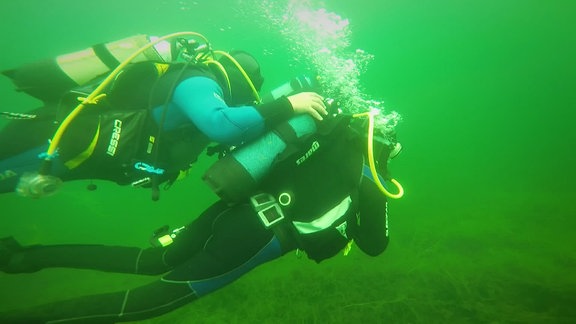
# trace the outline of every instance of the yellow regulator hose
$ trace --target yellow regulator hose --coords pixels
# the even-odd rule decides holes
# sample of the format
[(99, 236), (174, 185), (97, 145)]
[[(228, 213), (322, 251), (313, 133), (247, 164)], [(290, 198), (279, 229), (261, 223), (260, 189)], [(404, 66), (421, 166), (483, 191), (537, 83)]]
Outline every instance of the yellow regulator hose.
[(404, 194), (404, 190), (402, 186), (399, 182), (392, 178), (390, 182), (395, 185), (398, 191), (396, 194), (390, 193), (381, 182), (378, 175), (376, 168), (374, 159), (373, 146), (374, 122), (374, 116), (376, 112), (371, 111), (367, 112), (355, 114), (352, 116), (356, 118), (361, 117), (369, 117), (368, 134), (368, 138), (367, 142), (368, 146), (368, 157), (369, 167), (372, 174), (374, 180), (376, 184), (382, 193), (386, 196), (393, 199), (397, 199), (401, 198)]

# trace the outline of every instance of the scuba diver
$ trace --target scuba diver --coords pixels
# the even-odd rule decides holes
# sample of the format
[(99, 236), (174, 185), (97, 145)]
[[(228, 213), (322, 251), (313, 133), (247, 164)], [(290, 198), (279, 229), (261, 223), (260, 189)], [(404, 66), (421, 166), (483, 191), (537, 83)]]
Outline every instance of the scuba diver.
[(0, 132), (0, 193), (15, 192), (23, 196), (37, 198), (54, 194), (64, 181), (83, 179), (97, 179), (113, 181), (121, 185), (151, 188), (153, 201), (158, 199), (160, 185), (168, 186), (186, 175), (188, 170), (210, 143), (220, 144), (224, 147), (237, 146), (254, 140), (295, 116), (306, 114), (320, 121), (327, 113), (322, 96), (315, 92), (309, 83), (299, 83), (300, 89), (272, 94), (270, 101), (262, 102), (259, 93), (264, 80), (258, 62), (248, 52), (238, 51), (228, 53), (214, 50), (203, 36), (196, 33), (182, 32), (155, 39), (141, 35), (110, 43), (96, 45), (92, 48), (2, 72), (16, 84), (18, 89), (43, 101), (45, 106), (26, 113), (1, 112), (2, 116), (12, 119)]
[(317, 123), (317, 131), (292, 143), (292, 153), (284, 155), (258, 182), (257, 188), (246, 197), (235, 196), (235, 189), (221, 188), (222, 199), (214, 203), (188, 225), (158, 234), (158, 245), (149, 248), (96, 245), (40, 245), (22, 246), (12, 237), (0, 238), (0, 271), (10, 274), (32, 273), (43, 269), (58, 267), (89, 269), (112, 272), (162, 276), (154, 282), (132, 289), (102, 294), (91, 295), (29, 308), (0, 312), (0, 323), (110, 323), (141, 320), (167, 313), (231, 283), (256, 267), (296, 250), (303, 251), (312, 260), (319, 262), (346, 251), (355, 243), (363, 252), (376, 257), (386, 249), (389, 239), (388, 230), (387, 197), (397, 198), (402, 195), (402, 189), (396, 194), (390, 194), (382, 183), (386, 180), (394, 181), (388, 173), (388, 161), (397, 154), (397, 142), (382, 140), (371, 119), (355, 118), (336, 113)]

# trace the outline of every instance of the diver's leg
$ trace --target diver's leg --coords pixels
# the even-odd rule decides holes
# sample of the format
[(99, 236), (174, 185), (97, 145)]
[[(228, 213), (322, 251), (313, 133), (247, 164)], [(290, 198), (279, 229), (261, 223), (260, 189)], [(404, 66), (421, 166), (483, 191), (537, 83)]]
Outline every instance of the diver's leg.
[(177, 236), (172, 244), (164, 248), (159, 247), (145, 249), (134, 247), (130, 247), (95, 245), (55, 245), (22, 247), (12, 238), (0, 239), (0, 271), (8, 273), (24, 273), (38, 271), (45, 268), (58, 267), (92, 269), (104, 271), (141, 274), (163, 274), (191, 257), (202, 248), (211, 234), (213, 224), (220, 214), (229, 208), (223, 203), (219, 202), (210, 207), (191, 223)]
[(277, 258), (288, 251), (281, 247), (277, 238), (260, 224), (250, 206), (243, 206), (220, 214), (213, 224), (213, 235), (207, 239), (202, 249), (192, 258), (181, 264), (160, 280), (136, 289), (109, 294), (94, 295), (27, 309), (0, 314), (0, 322), (15, 323), (43, 323), (50, 320), (59, 323), (109, 323), (140, 320), (164, 314), (232, 282), (258, 265)]
[[(19, 182), (21, 177), (27, 173), (33, 174), (38, 172), (41, 168), (42, 160), (39, 156), (47, 151), (49, 140), (54, 133), (58, 125), (54, 121), (54, 113), (51, 106), (46, 106), (30, 112), (28, 114), (39, 116), (34, 119), (28, 120), (12, 120), (0, 130), (0, 193), (14, 192)], [(64, 174), (68, 171), (61, 162), (55, 159), (53, 165), (53, 175), (60, 176)], [(33, 192), (38, 193), (41, 184), (37, 183)], [(30, 191), (23, 189), (21, 193), (30, 195)], [(33, 177), (28, 178), (31, 182)]]
[(202, 250), (184, 265), (176, 268), (164, 276), (163, 280), (171, 282), (187, 282), (197, 297), (207, 294), (232, 282), (259, 265), (275, 259), (296, 248), (296, 243), (285, 238), (279, 239), (272, 230), (267, 229), (262, 225), (251, 205), (238, 205), (226, 213), (222, 213), (213, 225), (213, 234), (206, 242)]
[(133, 289), (104, 294), (92, 295), (51, 303), (24, 309), (0, 313), (0, 323), (24, 324), (47, 323), (76, 323), (80, 324), (91, 323), (105, 324), (142, 319), (157, 316), (175, 309), (197, 298), (186, 283), (169, 283), (161, 281), (156, 281), (147, 285)]
[(0, 193), (7, 193), (15, 191), (21, 176), (26, 173), (36, 172), (40, 169), (41, 163), (41, 159), (37, 156), (41, 153), (47, 151), (48, 145), (33, 148), (19, 154), (0, 161)]
[(54, 121), (55, 112), (52, 112), (53, 107), (48, 106), (36, 109), (26, 113), (38, 116), (34, 119), (26, 120), (12, 120), (0, 129), (0, 161), (19, 154), (42, 145), (45, 145), (55, 132), (58, 125)]
[(103, 271), (142, 274), (162, 274), (171, 268), (162, 261), (163, 248), (157, 248), (143, 249), (135, 247), (130, 247), (95, 245), (54, 245), (52, 246), (35, 246), (27, 247), (13, 253), (6, 262), (4, 266), (0, 265), (0, 271), (8, 273), (26, 273), (35, 272), (45, 268), (60, 267), (99, 270)]
[[(31, 119), (13, 120), (0, 129), (0, 193), (12, 192), (16, 190), (22, 195), (36, 198), (53, 193), (60, 181), (50, 177), (37, 177), (45, 158), (43, 154), (47, 152), (49, 141), (54, 135), (59, 125), (56, 121), (57, 104), (47, 104), (45, 106), (26, 113), (31, 116), (37, 116)], [(48, 175), (65, 180), (70, 177), (70, 169), (64, 165), (62, 159), (55, 153)], [(76, 137), (72, 135), (72, 141), (76, 141)], [(77, 179), (85, 175), (75, 175)], [(86, 178), (92, 178), (89, 174)]]

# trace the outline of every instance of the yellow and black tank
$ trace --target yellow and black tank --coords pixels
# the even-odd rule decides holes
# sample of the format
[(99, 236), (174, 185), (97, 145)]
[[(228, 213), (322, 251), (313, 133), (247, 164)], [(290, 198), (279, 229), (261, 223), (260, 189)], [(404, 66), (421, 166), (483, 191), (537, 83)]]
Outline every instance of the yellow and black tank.
[[(3, 71), (1, 72), (12, 80), (17, 89), (45, 102), (57, 102), (66, 91), (76, 87), (84, 85), (95, 78), (107, 74), (119, 65), (140, 48), (150, 43), (154, 38), (147, 35), (136, 35), (107, 43), (97, 44), (85, 49), (65, 54), (52, 58), (24, 65), (17, 68)], [(172, 59), (170, 46), (165, 42), (161, 42), (138, 55), (132, 62), (152, 61), (157, 62), (168, 62)]]

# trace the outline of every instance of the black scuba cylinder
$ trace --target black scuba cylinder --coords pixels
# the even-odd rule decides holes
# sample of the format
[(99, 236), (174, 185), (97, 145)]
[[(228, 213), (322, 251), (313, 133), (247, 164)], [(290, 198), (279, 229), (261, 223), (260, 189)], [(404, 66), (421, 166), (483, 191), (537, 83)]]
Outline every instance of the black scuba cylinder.
[[(130, 37), (102, 44), (97, 44), (83, 50), (61, 55), (54, 58), (32, 63), (13, 69), (2, 71), (4, 75), (11, 79), (18, 89), (40, 100), (57, 102), (62, 94), (75, 87), (84, 85), (95, 78), (110, 72), (128, 58), (139, 49), (152, 41), (153, 37), (145, 35), (137, 35)], [(132, 62), (152, 61), (157, 62), (164, 62), (172, 60), (168, 42), (161, 42), (134, 58)]]

